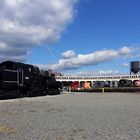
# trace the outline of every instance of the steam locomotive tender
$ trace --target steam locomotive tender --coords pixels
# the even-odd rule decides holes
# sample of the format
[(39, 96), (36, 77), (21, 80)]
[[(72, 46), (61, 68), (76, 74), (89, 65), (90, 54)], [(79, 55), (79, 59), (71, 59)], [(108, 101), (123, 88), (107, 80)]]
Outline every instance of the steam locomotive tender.
[(1, 63), (0, 64), (0, 99), (7, 98), (28, 97), (27, 96), (31, 97), (35, 96), (48, 95), (53, 95), (60, 94), (59, 87), (60, 83), (56, 81), (54, 76), (53, 74), (49, 74), (49, 71), (40, 71), (39, 68), (32, 65), (16, 62), (10, 61), (6, 61)]

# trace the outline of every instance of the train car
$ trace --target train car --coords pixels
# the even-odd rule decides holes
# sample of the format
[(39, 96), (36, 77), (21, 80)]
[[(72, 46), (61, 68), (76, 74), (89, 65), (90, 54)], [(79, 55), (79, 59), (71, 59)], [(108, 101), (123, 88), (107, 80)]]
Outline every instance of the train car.
[(140, 80), (134, 80), (134, 86), (136, 87), (140, 87)]
[(86, 89), (91, 89), (91, 82), (84, 82), (83, 84), (83, 88)]
[(133, 87), (134, 86), (134, 82), (130, 80), (125, 79), (121, 79), (118, 84), (119, 87)]
[(60, 94), (60, 91), (58, 90), (59, 86), (58, 81), (57, 83), (53, 75), (50, 76), (48, 71), (45, 71), (44, 74), (41, 73), (38, 67), (31, 65), (17, 62), (9, 61), (5, 61), (0, 64), (0, 98), (13, 98), (17, 97), (34, 96), (46, 95), (48, 94), (52, 95), (56, 94)]
[(105, 87), (105, 82), (103, 81), (95, 81), (94, 84), (95, 89), (96, 88), (100, 88)]
[(74, 83), (73, 81), (71, 85), (72, 89), (78, 89), (79, 87), (79, 82), (75, 81)]

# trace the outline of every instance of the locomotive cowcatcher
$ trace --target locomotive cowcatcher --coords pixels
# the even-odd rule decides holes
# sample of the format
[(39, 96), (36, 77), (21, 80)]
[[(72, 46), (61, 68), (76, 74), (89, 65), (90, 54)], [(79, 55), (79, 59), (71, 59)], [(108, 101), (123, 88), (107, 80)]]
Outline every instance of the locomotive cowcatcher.
[(49, 71), (40, 71), (38, 67), (31, 65), (18, 62), (9, 61), (5, 61), (5, 62), (0, 63), (0, 99), (7, 98), (27, 97), (46, 95), (53, 95), (60, 94), (59, 87), (60, 83), (56, 81), (54, 76), (53, 74), (49, 74)]

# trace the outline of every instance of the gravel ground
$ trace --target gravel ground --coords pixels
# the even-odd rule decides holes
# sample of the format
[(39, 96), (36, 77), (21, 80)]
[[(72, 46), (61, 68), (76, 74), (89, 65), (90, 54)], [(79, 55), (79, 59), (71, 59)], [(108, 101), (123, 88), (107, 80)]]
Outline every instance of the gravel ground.
[(0, 140), (140, 140), (140, 94), (130, 93), (75, 93), (70, 93), (54, 96), (48, 96), (29, 98), (18, 99), (8, 100), (0, 100)]

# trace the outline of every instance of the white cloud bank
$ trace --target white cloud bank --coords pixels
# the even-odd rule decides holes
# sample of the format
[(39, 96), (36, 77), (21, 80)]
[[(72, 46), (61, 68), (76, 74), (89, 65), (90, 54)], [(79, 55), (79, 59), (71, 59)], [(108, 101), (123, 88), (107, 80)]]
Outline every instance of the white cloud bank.
[(111, 75), (115, 75), (120, 74), (120, 72), (116, 70), (100, 70), (96, 71), (84, 71), (70, 72), (71, 73), (67, 72), (63, 75), (68, 76), (100, 76), (109, 75), (107, 76)]
[(0, 61), (7, 60), (7, 59), (19, 61), (23, 61), (25, 60), (29, 50), (34, 46), (36, 45), (43, 44), (41, 43), (46, 44), (50, 42), (54, 42), (60, 38), (61, 34), (69, 23), (72, 21), (74, 14), (74, 7), (77, 1), (78, 0), (0, 0)]
[(131, 47), (127, 47), (125, 46), (120, 49), (116, 50), (104, 50), (98, 51), (88, 54), (78, 54), (77, 56), (73, 50), (69, 50), (61, 54), (63, 58), (58, 61), (58, 63), (50, 65), (44, 66), (46, 65), (39, 65), (39, 67), (44, 68), (49, 68), (53, 70), (60, 71), (71, 70), (78, 69), (85, 66), (90, 66), (99, 64), (113, 60), (119, 58), (123, 57), (130, 56), (133, 54), (136, 49)]

